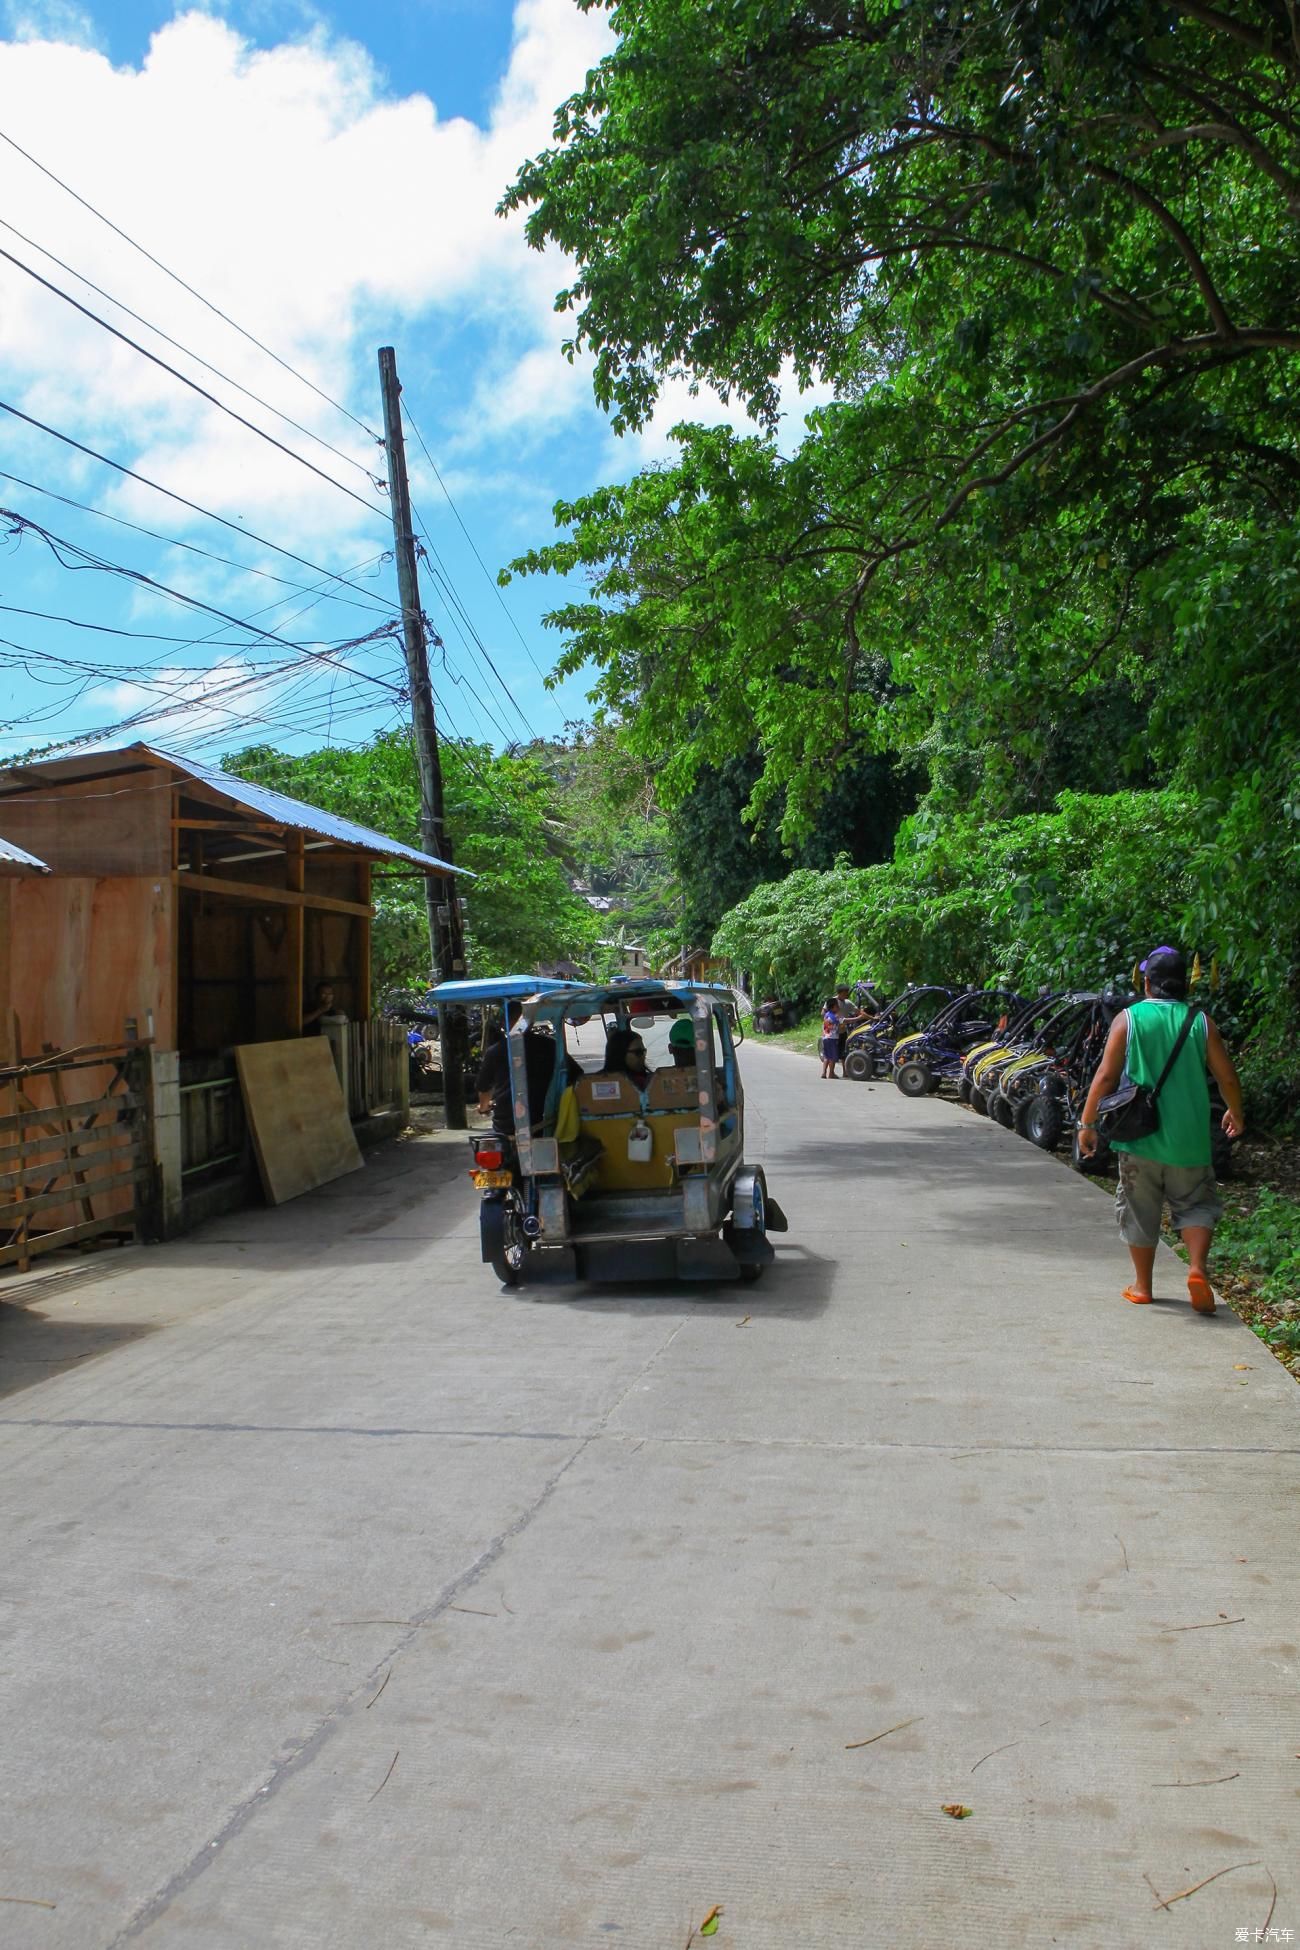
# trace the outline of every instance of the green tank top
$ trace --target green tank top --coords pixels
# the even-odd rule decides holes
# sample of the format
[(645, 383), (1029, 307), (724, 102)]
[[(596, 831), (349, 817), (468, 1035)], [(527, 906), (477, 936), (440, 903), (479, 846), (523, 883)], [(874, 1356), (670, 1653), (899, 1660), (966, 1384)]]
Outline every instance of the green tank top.
[[(1197, 1017), (1158, 1098), (1159, 1129), (1149, 1137), (1112, 1147), (1171, 1166), (1192, 1167), (1211, 1164), (1210, 1102), (1206, 1068), (1207, 1033), (1204, 1013)], [(1125, 1070), (1132, 1081), (1154, 1089), (1180, 1031), (1189, 1005), (1182, 1001), (1146, 999), (1128, 1008)]]

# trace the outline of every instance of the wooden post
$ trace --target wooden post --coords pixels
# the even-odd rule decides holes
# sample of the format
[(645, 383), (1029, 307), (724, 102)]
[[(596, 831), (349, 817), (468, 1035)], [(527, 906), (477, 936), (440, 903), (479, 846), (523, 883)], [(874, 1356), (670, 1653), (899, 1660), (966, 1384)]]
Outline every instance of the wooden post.
[[(453, 865), (452, 847), (445, 824), (443, 788), (423, 614), (419, 601), (417, 556), (406, 469), (398, 378), (393, 347), (378, 350), (395, 554), (412, 715), (412, 727), (421, 791), (421, 847), (426, 854)], [(431, 952), (439, 981), (464, 977), (464, 948), (455, 876), (447, 875), (445, 900), (440, 901), (436, 881), (426, 874), (425, 889)], [(445, 1005), (439, 1012), (446, 1128), (467, 1129), (467, 1112), (464, 1073), (467, 1049), (467, 1029), (463, 1011)]]
[[(285, 941), (286, 973), (286, 1036), (299, 1038), (303, 1030), (305, 909), (300, 904), (286, 908), (287, 922)], [(301, 894), (305, 892), (305, 845), (303, 832), (286, 835), (287, 865), (287, 883), (289, 890)]]
[[(354, 966), (353, 973), (356, 1019), (363, 1022), (369, 1019), (371, 1008), (372, 919), (367, 918), (356, 923), (354, 935)], [(363, 860), (358, 865), (358, 879), (357, 896), (359, 903), (372, 905), (372, 869), (370, 860)]]
[(0, 875), (0, 1066), (17, 1060), (17, 1047), (11, 1045), (12, 947), (13, 910), (14, 906), (11, 879)]

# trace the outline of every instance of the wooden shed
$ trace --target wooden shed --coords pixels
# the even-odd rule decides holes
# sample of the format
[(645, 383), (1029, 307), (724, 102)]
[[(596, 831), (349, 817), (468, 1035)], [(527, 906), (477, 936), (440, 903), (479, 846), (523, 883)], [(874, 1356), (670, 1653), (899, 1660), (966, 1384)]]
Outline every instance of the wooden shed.
[(235, 1046), (297, 1037), (317, 983), (332, 985), (335, 1008), (355, 1026), (344, 1081), (355, 1117), (376, 1109), (375, 1072), (390, 1042), (405, 1071), (400, 1029), (369, 1022), (373, 870), (439, 877), (448, 897), (454, 867), (377, 833), (183, 756), (139, 744), (0, 769), (0, 821), (13, 871), (0, 880), (0, 1065), (50, 1050), (116, 1046), (135, 1036), (161, 1056), (174, 1053), (178, 1090), (208, 1103), (181, 1104), (187, 1135), (181, 1169), (191, 1178), (233, 1161), (240, 1139), (237, 1098), (232, 1053)]

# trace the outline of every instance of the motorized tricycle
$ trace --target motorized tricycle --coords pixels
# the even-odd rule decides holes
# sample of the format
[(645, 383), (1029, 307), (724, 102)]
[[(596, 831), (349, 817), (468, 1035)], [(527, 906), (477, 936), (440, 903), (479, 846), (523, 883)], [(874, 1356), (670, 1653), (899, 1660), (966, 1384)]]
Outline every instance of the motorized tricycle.
[[(727, 988), (642, 978), (597, 985), (547, 983), (517, 975), (481, 983), (443, 984), (435, 993), (439, 1000), (501, 1002), (506, 1013), (505, 1051), (512, 1113), (513, 1129), (474, 1134), (472, 1179), (483, 1196), (480, 1212), (481, 1254), (506, 1288), (543, 1280), (757, 1279), (775, 1255), (768, 1234), (787, 1231), (786, 1218), (768, 1192), (763, 1169), (744, 1158), (744, 1100), (737, 1057), (735, 999)], [(624, 1069), (601, 1067), (607, 1031), (662, 1032), (678, 1025), (669, 1062), (636, 1079)], [(600, 1048), (586, 1049), (591, 1024)]]

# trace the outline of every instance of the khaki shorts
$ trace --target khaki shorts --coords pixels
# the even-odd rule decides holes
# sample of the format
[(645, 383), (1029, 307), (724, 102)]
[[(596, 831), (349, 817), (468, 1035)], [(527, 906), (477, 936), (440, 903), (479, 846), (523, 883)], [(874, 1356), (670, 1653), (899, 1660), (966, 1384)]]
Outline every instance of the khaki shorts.
[(1213, 1228), (1223, 1213), (1211, 1166), (1182, 1167), (1168, 1165), (1130, 1153), (1119, 1151), (1119, 1181), (1116, 1196), (1116, 1216), (1123, 1241), (1129, 1246), (1155, 1246), (1159, 1242), (1162, 1210), (1167, 1201), (1174, 1229), (1182, 1231), (1189, 1227)]

